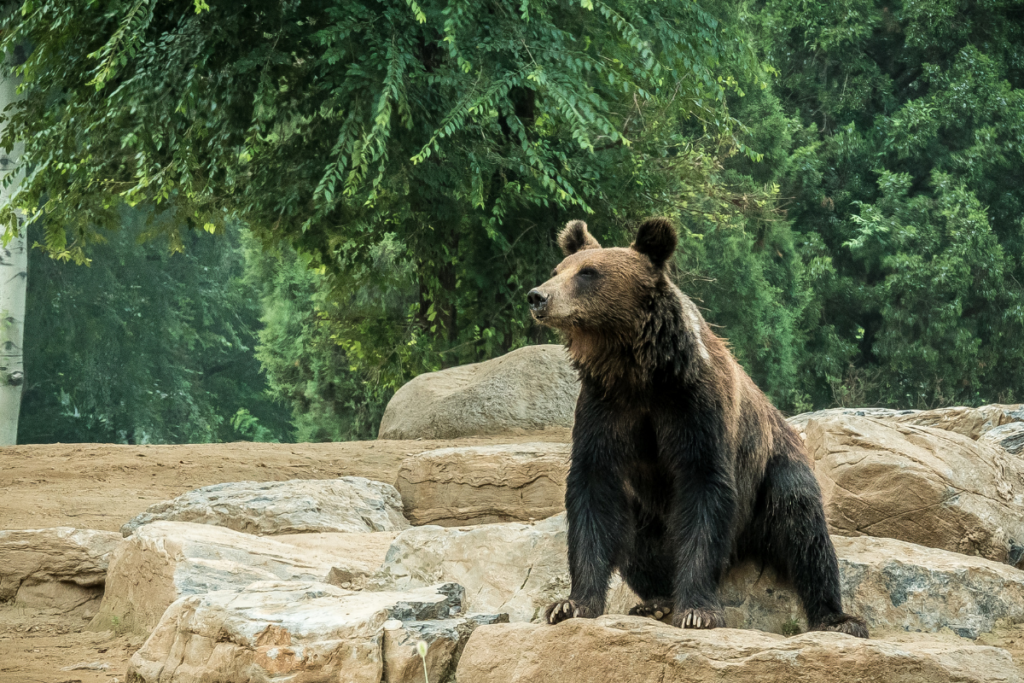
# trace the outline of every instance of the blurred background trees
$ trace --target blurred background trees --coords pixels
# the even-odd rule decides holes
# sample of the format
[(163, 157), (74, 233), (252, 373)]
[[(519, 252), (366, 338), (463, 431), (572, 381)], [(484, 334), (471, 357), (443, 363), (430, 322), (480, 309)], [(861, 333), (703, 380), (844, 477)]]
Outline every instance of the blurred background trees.
[(17, 198), (32, 217), (25, 395), (19, 440), (324, 440), (372, 437), (389, 396), (414, 375), (557, 339), (530, 323), (523, 294), (560, 260), (552, 237), (567, 219), (584, 217), (602, 243), (625, 245), (641, 218), (657, 213), (674, 217), (682, 233), (676, 275), (761, 387), (787, 412), (845, 404), (914, 407), (1019, 400), (1024, 382), (1022, 251), (1024, 244), (1024, 2), (681, 2), (255, 2), (112, 2), (33, 2), (5, 23), (5, 46), (34, 45), (23, 70), (25, 106), (10, 110), (3, 145), (24, 138), (31, 172)]

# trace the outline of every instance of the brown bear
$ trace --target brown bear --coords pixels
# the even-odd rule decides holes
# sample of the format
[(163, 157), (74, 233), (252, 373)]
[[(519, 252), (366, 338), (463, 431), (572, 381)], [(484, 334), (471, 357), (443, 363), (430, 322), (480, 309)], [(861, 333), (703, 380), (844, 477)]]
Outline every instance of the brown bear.
[(713, 628), (726, 625), (717, 593), (719, 582), (731, 562), (751, 557), (771, 566), (790, 580), (801, 597), (810, 628), (869, 637), (865, 621), (842, 612), (838, 563), (826, 526), (820, 491), (801, 439), (737, 363), (724, 341), (713, 333), (696, 307), (670, 280), (668, 264), (677, 246), (677, 232), (666, 218), (643, 222), (631, 247), (602, 249), (582, 221), (571, 221), (557, 238), (566, 258), (556, 267), (550, 280), (527, 293), (535, 321), (560, 330), (581, 382), (572, 437), (572, 452), (566, 492), (571, 595), (546, 608), (546, 622), (553, 624), (572, 617), (595, 617), (603, 613), (610, 577), (615, 568), (643, 601), (629, 613), (659, 617), (670, 613), (676, 627)]

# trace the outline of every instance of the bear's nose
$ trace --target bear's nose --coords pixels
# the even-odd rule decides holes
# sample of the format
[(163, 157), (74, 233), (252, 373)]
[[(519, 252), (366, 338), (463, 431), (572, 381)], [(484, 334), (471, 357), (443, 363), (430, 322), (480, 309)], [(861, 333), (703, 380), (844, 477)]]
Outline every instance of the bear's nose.
[(548, 297), (538, 289), (534, 288), (528, 292), (527, 299), (531, 310), (535, 312), (541, 312), (546, 306), (548, 301)]

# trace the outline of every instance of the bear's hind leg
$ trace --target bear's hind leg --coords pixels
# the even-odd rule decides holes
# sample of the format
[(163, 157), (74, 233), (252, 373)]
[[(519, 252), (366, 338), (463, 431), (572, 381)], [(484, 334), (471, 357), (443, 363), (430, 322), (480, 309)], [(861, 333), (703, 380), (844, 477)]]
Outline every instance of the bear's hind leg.
[(630, 615), (644, 616), (660, 620), (672, 613), (674, 601), (672, 597), (672, 579), (674, 572), (672, 556), (665, 548), (665, 524), (657, 515), (646, 514), (636, 505), (633, 516), (634, 530), (632, 548), (620, 569), (624, 582), (644, 601), (629, 610)]
[(761, 511), (761, 541), (766, 561), (791, 580), (803, 603), (810, 630), (837, 631), (864, 638), (868, 638), (868, 629), (863, 619), (842, 612), (838, 562), (828, 531), (817, 481), (807, 465), (783, 453), (772, 458), (767, 467), (763, 502), (766, 508)]

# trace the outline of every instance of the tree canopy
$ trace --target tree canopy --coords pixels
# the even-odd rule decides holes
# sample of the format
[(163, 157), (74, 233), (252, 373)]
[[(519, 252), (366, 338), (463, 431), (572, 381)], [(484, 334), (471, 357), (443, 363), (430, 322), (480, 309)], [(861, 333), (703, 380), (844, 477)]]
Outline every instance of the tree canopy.
[[(1012, 342), (1024, 331), (1024, 184), (1024, 0), (992, 0), (978, 3), (779, 0), (738, 3), (580, 0), (471, 3), (454, 0), (232, 2), (125, 0), (58, 2), (31, 1), (4, 22), (4, 50), (23, 49), (24, 103), (6, 112), (5, 147), (22, 138), (31, 170), (14, 204), (30, 214), (43, 251), (67, 262), (100, 258), (99, 239), (123, 220), (124, 205), (143, 206), (141, 237), (163, 236), (172, 251), (192, 249), (203, 232), (222, 233), (234, 219), (245, 225), (245, 281), (262, 317), (257, 353), (274, 395), (291, 405), (297, 436), (312, 439), (369, 437), (391, 392), (417, 373), (490, 357), (525, 344), (556, 340), (530, 323), (523, 294), (558, 262), (553, 233), (569, 218), (585, 218), (603, 243), (626, 244), (637, 222), (652, 214), (669, 215), (681, 229), (675, 275), (756, 380), (783, 409), (794, 411), (840, 404), (914, 406), (1020, 400), (1024, 351)], [(12, 230), (14, 213), (0, 215)]]

